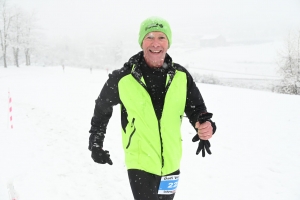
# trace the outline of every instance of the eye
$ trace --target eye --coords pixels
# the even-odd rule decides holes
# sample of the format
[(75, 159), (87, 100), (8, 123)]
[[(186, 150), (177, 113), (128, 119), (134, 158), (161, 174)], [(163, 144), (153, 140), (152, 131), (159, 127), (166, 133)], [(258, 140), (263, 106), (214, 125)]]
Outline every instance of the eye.
[(148, 35), (147, 37), (146, 35), (146, 39), (151, 39), (155, 38), (151, 35)]
[(166, 37), (164, 36), (159, 36), (160, 41), (161, 40), (166, 39)]

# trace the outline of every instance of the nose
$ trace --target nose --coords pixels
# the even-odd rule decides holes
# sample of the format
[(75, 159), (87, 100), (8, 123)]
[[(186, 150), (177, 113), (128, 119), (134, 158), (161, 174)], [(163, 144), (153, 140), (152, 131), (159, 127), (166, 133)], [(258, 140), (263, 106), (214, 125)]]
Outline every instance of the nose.
[(154, 38), (152, 44), (153, 47), (159, 47), (160, 46), (160, 42), (158, 38)]

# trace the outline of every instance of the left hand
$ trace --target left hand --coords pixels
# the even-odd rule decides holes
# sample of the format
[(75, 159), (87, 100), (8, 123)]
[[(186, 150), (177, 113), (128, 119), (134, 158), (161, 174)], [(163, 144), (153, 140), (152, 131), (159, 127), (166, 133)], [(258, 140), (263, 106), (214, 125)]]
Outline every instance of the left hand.
[(203, 140), (208, 140), (212, 137), (213, 133), (213, 128), (210, 122), (208, 121), (205, 122), (200, 124), (200, 122), (196, 122), (195, 127), (195, 129), (196, 127), (198, 131), (197, 133), (200, 139)]

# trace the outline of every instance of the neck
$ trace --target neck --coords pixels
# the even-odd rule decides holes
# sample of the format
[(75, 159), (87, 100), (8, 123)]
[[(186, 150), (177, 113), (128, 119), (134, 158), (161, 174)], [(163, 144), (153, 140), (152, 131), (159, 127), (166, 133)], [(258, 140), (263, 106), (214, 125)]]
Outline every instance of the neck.
[(163, 66), (164, 62), (164, 60), (162, 59), (158, 61), (153, 61), (146, 58), (148, 57), (144, 57), (145, 59), (146, 64), (150, 67), (153, 68), (161, 68)]

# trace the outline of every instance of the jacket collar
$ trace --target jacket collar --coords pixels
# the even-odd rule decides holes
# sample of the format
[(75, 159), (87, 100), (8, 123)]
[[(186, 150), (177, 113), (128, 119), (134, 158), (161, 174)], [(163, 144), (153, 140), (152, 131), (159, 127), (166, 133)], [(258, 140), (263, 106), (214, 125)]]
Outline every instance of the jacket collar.
[[(144, 55), (143, 51), (140, 51), (140, 52), (130, 58), (128, 62), (130, 67), (132, 67), (132, 71), (131, 72), (134, 77), (139, 80), (141, 80), (142, 76), (141, 67), (145, 64), (146, 66), (145, 58), (144, 60)], [(173, 65), (172, 59), (167, 53), (166, 55), (163, 66), (164, 70), (167, 70), (167, 74), (172, 76), (173, 77), (176, 71)]]

